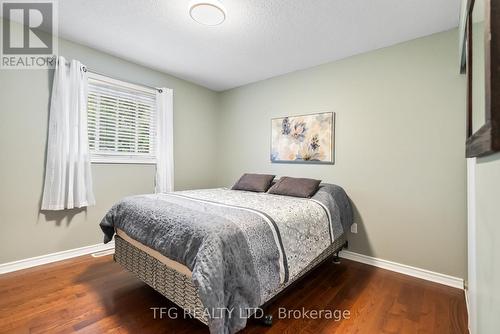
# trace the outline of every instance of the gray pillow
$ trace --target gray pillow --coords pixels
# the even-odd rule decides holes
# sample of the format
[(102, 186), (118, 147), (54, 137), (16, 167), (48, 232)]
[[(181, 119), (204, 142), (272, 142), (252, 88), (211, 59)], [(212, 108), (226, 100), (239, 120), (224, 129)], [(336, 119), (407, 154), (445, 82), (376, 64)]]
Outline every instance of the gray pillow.
[(275, 175), (259, 174), (254, 174), (246, 173), (241, 176), (241, 178), (233, 185), (232, 190), (241, 190), (257, 192), (266, 192), (270, 187)]
[(289, 196), (300, 197), (305, 198), (309, 198), (315, 194), (319, 188), (319, 184), (322, 182), (319, 180), (304, 178), (282, 177), (266, 192), (273, 194)]

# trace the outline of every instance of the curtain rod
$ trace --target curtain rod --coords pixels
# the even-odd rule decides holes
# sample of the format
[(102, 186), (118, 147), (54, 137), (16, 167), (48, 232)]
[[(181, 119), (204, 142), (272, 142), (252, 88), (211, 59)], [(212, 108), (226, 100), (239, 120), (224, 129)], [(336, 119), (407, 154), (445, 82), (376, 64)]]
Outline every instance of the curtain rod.
[[(150, 89), (157, 91), (160, 93), (164, 92), (163, 91), (162, 89), (154, 87), (139, 83), (132, 82), (127, 80), (127, 82), (128, 82), (135, 85)], [(89, 72), (103, 76), (107, 77), (111, 77), (109, 75), (99, 72), (89, 68), (84, 65), (82, 65), (82, 70), (85, 72)]]

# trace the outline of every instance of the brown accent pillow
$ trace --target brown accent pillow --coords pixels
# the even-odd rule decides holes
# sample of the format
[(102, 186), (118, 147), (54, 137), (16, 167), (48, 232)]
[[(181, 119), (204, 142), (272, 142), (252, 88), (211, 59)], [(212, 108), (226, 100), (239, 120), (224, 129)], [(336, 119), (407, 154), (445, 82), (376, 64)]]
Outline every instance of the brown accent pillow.
[(259, 174), (254, 174), (246, 173), (241, 176), (241, 178), (233, 185), (232, 190), (241, 190), (257, 192), (266, 192), (270, 187), (275, 175)]
[(322, 182), (319, 180), (304, 178), (282, 177), (266, 192), (273, 194), (289, 196), (300, 197), (305, 198), (309, 198), (315, 194), (319, 188), (319, 184)]

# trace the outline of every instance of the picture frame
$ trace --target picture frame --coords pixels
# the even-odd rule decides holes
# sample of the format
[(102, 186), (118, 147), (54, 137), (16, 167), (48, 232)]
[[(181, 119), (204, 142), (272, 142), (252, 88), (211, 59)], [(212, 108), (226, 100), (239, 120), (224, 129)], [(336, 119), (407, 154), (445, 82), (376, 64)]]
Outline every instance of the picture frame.
[(485, 10), (484, 40), (485, 46), (485, 85), (484, 89), (485, 93), (485, 103), (484, 118), (485, 122), (477, 131), (473, 132), (473, 71), (473, 14), (475, 0), (463, 0), (460, 30), (461, 35), (460, 42), (460, 69), (461, 73), (466, 73), (467, 79), (466, 127), (467, 131), (466, 148), (466, 158), (486, 156), (500, 151), (500, 0), (484, 0)]
[(271, 118), (270, 162), (275, 163), (306, 164), (326, 164), (330, 165), (335, 164), (335, 113), (330, 111), (296, 115)]

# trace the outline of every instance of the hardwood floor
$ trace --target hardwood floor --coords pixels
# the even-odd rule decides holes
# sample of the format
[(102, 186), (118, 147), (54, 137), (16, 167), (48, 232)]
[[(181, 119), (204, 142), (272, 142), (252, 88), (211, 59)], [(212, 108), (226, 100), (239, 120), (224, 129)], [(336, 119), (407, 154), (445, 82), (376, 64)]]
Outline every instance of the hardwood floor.
[[(467, 316), (463, 291), (343, 259), (338, 265), (328, 262), (316, 269), (292, 291), (286, 294), (270, 306), (274, 319), (273, 327), (265, 327), (255, 320), (250, 320), (243, 333), (450, 333), (467, 333)], [(174, 307), (170, 302), (112, 261), (112, 256), (97, 258), (86, 256), (0, 276), (0, 333), (166, 333), (208, 333), (207, 327), (192, 319), (154, 319), (152, 307)], [(348, 310), (351, 318), (338, 321), (332, 319), (278, 319), (280, 307), (289, 310)]]

